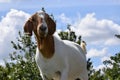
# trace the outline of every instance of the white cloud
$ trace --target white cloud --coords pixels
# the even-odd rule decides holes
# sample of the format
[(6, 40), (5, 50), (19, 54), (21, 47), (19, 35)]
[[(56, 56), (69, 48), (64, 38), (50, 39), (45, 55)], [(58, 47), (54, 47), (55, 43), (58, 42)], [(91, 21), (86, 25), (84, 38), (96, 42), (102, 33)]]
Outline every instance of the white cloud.
[(11, 52), (12, 48), (12, 46), (10, 42), (12, 41), (16, 41), (16, 38), (18, 34), (18, 31), (21, 31), (23, 28), (24, 22), (25, 24), (26, 18), (27, 20), (30, 15), (22, 11), (14, 10), (16, 9), (11, 9), (10, 12), (7, 13), (5, 17), (2, 17), (2, 20), (0, 22), (0, 36), (1, 34), (0, 43), (0, 59), (2, 59), (8, 57), (9, 52)]
[(82, 35), (83, 39), (88, 43), (91, 44), (95, 44), (110, 45), (115, 45), (119, 44), (120, 46), (119, 40), (113, 35), (118, 34), (120, 34), (120, 25), (117, 24), (110, 20), (106, 19), (99, 20), (95, 17), (95, 13), (91, 13), (89, 14), (88, 14), (84, 17), (79, 20), (78, 20), (72, 25), (72, 29), (76, 32), (77, 35)]
[(102, 50), (98, 50), (94, 48), (90, 49), (87, 53), (87, 58), (98, 57), (102, 57), (106, 55), (107, 53), (107, 48), (103, 48)]
[(67, 24), (71, 24), (72, 22), (72, 20), (70, 18), (66, 17), (66, 16), (63, 12), (59, 17), (59, 18), (63, 23)]
[[(102, 19), (100, 20), (95, 17), (95, 13), (90, 13), (86, 15), (86, 16), (76, 20), (71, 27), (73, 31), (75, 31), (77, 35), (82, 35), (82, 39), (86, 41), (89, 46), (91, 47), (88, 51), (88, 52), (87, 56), (88, 58), (97, 57), (101, 58), (108, 55), (105, 54), (109, 53), (110, 50), (108, 50), (109, 48), (109, 46), (120, 45), (119, 39), (118, 39), (113, 35), (118, 34), (120, 34), (120, 25), (115, 23), (111, 20), (106, 19)], [(64, 15), (66, 14), (60, 14), (63, 15), (61, 19), (64, 24), (65, 22), (65, 24), (69, 21), (73, 22), (72, 21), (70, 18), (69, 18)], [(98, 49), (98, 47), (101, 48), (102, 46), (102, 49), (98, 50), (97, 51), (96, 46)], [(95, 47), (91, 45), (95, 45), (96, 47)]]

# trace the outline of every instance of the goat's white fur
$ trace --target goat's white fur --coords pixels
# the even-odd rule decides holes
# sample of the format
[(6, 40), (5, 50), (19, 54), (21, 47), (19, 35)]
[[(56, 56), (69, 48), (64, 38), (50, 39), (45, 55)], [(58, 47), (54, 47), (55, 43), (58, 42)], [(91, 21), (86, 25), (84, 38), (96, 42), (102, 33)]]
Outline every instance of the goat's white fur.
[(43, 80), (52, 80), (50, 79), (59, 80), (75, 80), (76, 78), (80, 78), (82, 80), (88, 80), (87, 69), (86, 54), (85, 56), (84, 52), (80, 46), (81, 45), (76, 44), (76, 43), (65, 40), (62, 40), (56, 37), (56, 36), (52, 36), (54, 37), (55, 47), (55, 52), (54, 54), (50, 59), (44, 58), (38, 48), (37, 47), (36, 54), (35, 58), (41, 74), (40, 75), (42, 76)]

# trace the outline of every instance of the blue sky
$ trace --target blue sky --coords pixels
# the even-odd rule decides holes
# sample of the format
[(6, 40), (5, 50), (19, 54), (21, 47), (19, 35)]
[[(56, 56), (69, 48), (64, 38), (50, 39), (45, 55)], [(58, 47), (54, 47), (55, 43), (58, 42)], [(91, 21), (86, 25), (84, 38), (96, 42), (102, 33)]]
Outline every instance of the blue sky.
[(10, 41), (12, 40), (16, 41), (17, 33), (19, 30), (23, 31), (22, 27), (27, 19), (34, 13), (40, 10), (43, 6), (48, 14), (53, 14), (57, 22), (57, 31), (60, 30), (66, 30), (66, 26), (68, 23), (72, 25), (71, 28), (75, 31), (77, 35), (82, 35), (83, 39), (87, 42), (87, 48), (88, 52), (87, 57), (92, 59), (95, 69), (103, 67), (102, 61), (110, 58), (108, 57), (120, 51), (120, 40), (115, 37), (114, 38), (114, 34), (120, 34), (120, 9), (119, 11), (120, 5), (120, 1), (118, 0), (72, 0), (0, 0), (0, 35), (2, 35), (0, 39), (0, 64), (3, 64), (2, 60), (4, 59), (2, 58), (8, 58), (8, 53), (10, 53), (12, 51)]

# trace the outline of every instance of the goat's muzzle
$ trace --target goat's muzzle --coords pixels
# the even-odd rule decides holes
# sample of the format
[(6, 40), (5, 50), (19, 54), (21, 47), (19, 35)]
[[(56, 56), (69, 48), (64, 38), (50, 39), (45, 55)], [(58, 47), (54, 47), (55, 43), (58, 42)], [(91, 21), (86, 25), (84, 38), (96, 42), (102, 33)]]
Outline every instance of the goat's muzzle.
[(43, 24), (42, 24), (38, 26), (38, 35), (41, 37), (46, 37), (46, 36), (48, 32), (47, 26)]

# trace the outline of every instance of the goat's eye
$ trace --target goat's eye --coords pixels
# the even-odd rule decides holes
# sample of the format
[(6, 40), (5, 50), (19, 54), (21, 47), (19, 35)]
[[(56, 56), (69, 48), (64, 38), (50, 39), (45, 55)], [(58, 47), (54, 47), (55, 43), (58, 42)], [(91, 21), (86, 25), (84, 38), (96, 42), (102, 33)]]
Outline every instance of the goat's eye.
[(43, 20), (45, 19), (41, 18), (41, 22), (43, 22)]
[(32, 17), (32, 21), (35, 21), (34, 17), (33, 19)]
[(41, 18), (41, 21), (43, 21), (43, 18)]

